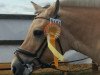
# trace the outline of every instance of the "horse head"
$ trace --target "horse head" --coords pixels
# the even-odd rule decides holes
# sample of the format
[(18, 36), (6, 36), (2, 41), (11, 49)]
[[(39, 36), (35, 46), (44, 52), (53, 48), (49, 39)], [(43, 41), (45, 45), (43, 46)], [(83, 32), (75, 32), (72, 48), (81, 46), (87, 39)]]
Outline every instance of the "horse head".
[[(58, 40), (56, 44), (58, 46), (56, 47), (58, 50), (62, 50), (57, 48), (61, 48), (61, 45), (63, 46), (63, 52), (66, 52), (67, 50), (72, 49), (76, 50), (90, 57), (99, 64), (100, 64), (100, 27), (100, 20), (99, 22), (100, 16), (98, 16), (100, 12), (100, 10), (99, 9), (91, 8), (94, 7), (94, 3), (89, 2), (85, 1), (84, 0), (84, 4), (83, 1), (72, 1), (72, 2), (64, 0), (60, 1), (60, 12), (59, 9), (59, 0), (57, 0), (56, 3), (52, 4), (51, 6), (47, 6), (44, 8), (38, 5), (33, 2), (32, 3), (35, 8), (36, 12), (36, 16), (33, 21), (29, 29), (26, 37), (24, 41), (18, 50), (15, 51), (15, 57), (12, 62), (12, 70), (14, 74), (15, 75), (28, 75), (32, 74), (32, 70), (33, 71), (40, 68), (41, 67), (49, 67), (53, 60), (53, 55), (50, 50), (47, 50), (47, 39), (44, 32), (46, 25), (50, 24), (50, 20), (51, 18), (56, 19), (54, 18), (59, 18), (63, 21), (61, 27), (61, 34), (57, 40)], [(76, 7), (73, 7), (73, 3), (74, 3)], [(77, 7), (77, 5), (80, 5), (80, 7)], [(70, 5), (68, 8), (68, 4)], [(61, 44), (59, 42), (60, 39)], [(89, 4), (88, 6), (86, 5)], [(96, 4), (95, 5), (97, 8)], [(92, 5), (91, 7), (89, 6)], [(62, 51), (58, 51), (61, 52), (62, 52)], [(59, 14), (58, 12), (59, 10)], [(78, 3), (80, 4), (77, 4)]]
[(14, 74), (15, 75), (30, 75), (32, 72), (33, 71), (41, 67), (45, 67), (51, 65), (46, 63), (49, 63), (53, 61), (53, 57), (52, 53), (48, 50), (45, 50), (47, 45), (46, 40), (44, 33), (44, 27), (50, 22), (50, 18), (56, 18), (58, 17), (59, 5), (59, 0), (57, 0), (56, 3), (52, 4), (54, 5), (48, 6), (44, 8), (38, 5), (33, 2), (31, 2), (33, 5), (36, 11), (36, 16), (33, 21), (30, 27), (26, 37), (24, 41), (18, 50), (16, 50), (15, 55), (15, 57), (12, 62), (12, 70)]

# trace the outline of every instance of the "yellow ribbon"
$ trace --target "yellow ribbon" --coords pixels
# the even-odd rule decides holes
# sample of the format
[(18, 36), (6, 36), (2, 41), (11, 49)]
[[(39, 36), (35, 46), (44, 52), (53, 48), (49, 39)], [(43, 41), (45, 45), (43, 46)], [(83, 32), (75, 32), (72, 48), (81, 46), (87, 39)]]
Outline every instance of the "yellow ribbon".
[(45, 28), (44, 32), (45, 32), (47, 36), (48, 47), (53, 54), (54, 56), (54, 65), (57, 69), (58, 67), (58, 60), (63, 61), (64, 59), (63, 55), (62, 55), (56, 50), (55, 45), (55, 39), (59, 36), (61, 31), (59, 27), (59, 25), (58, 27), (55, 23), (52, 23), (48, 24)]
[(50, 42), (50, 36), (48, 35), (47, 37), (48, 47), (53, 54), (55, 56), (59, 59), (57, 60), (63, 61), (64, 59), (63, 55), (62, 55), (57, 51), (55, 47), (54, 48)]

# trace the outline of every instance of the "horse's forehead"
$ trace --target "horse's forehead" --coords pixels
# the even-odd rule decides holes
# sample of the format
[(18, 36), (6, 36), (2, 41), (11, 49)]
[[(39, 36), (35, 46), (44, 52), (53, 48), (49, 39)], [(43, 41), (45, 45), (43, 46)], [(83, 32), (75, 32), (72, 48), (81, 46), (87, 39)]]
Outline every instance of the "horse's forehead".
[(41, 28), (42, 29), (50, 22), (44, 19), (35, 19), (37, 20), (33, 21), (31, 28), (32, 29), (36, 29)]

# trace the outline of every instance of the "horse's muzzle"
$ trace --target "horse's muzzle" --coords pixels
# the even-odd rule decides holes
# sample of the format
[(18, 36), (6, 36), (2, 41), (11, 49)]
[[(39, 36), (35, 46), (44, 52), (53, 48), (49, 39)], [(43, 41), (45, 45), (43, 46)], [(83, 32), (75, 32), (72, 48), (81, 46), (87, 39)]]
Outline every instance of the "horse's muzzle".
[(25, 65), (21, 64), (19, 60), (16, 58), (14, 58), (11, 65), (11, 69), (14, 75), (31, 75), (32, 73), (32, 68), (27, 67), (28, 65), (25, 67)]

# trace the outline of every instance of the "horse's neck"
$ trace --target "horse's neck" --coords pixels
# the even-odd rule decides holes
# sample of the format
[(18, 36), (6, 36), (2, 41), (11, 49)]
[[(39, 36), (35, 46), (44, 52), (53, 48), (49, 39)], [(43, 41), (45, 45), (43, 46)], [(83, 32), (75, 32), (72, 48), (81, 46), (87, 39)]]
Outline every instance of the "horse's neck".
[[(98, 57), (98, 59), (100, 59), (100, 57), (98, 57), (100, 53), (100, 51), (99, 50), (97, 50), (96, 46), (97, 42), (94, 42), (96, 41), (99, 40), (98, 37), (95, 37), (95, 35), (98, 35), (99, 36), (99, 31), (97, 31), (95, 34), (92, 34), (92, 37), (91, 34), (89, 34), (94, 31), (91, 28), (93, 28), (94, 27), (94, 24), (95, 24), (95, 26), (98, 26), (98, 24), (95, 24), (95, 21), (93, 20), (93, 16), (95, 16), (97, 14), (97, 15), (100, 15), (94, 12), (95, 9), (93, 9), (93, 13), (91, 14), (91, 13), (89, 13), (86, 15), (87, 12), (84, 11), (89, 9), (85, 9), (83, 8), (82, 10), (80, 10), (81, 8), (77, 8), (75, 9), (73, 8), (72, 7), (70, 8), (70, 7), (69, 8), (66, 8), (67, 9), (63, 8), (62, 12), (61, 12), (61, 18), (63, 20), (63, 25), (62, 26), (63, 26), (63, 29), (62, 29), (64, 33), (64, 36), (63, 36), (64, 39), (63, 39), (65, 42), (63, 42), (66, 45), (67, 42), (71, 48), (71, 49), (74, 49), (82, 53), (87, 55), (87, 56), (91, 57), (93, 59), (99, 63), (100, 63), (100, 60), (97, 60), (97, 57)], [(97, 19), (96, 21), (98, 21), (97, 23), (100, 23), (98, 20), (99, 17), (97, 16), (98, 18), (94, 18)], [(99, 27), (95, 29), (95, 30), (97, 29), (98, 30)], [(88, 11), (89, 12), (92, 11), (92, 10)], [(92, 16), (92, 14), (95, 14)], [(89, 18), (89, 16), (91, 17)], [(93, 38), (94, 36), (95, 38)], [(85, 17), (84, 14), (85, 14)], [(85, 33), (85, 32), (87, 32)], [(99, 11), (100, 12), (100, 11)], [(88, 19), (89, 19), (89, 20)], [(91, 31), (90, 31), (91, 30)], [(89, 33), (90, 32), (90, 33)], [(95, 50), (95, 51), (94, 51)]]
[(100, 7), (100, 0), (90, 0), (92, 1), (88, 0), (60, 0), (61, 6), (74, 6), (87, 7)]

